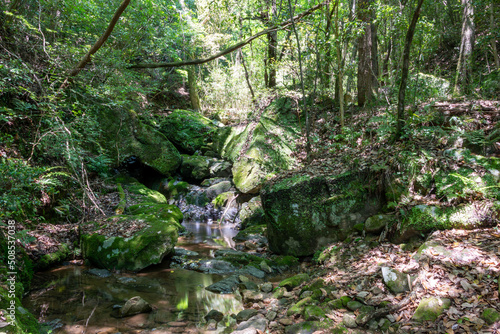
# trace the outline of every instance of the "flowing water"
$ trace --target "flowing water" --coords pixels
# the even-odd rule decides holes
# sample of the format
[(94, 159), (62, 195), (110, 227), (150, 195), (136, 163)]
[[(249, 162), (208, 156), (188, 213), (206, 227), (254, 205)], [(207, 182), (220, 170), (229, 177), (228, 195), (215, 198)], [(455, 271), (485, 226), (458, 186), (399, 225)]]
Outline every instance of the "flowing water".
[[(234, 295), (220, 295), (207, 291), (205, 287), (222, 279), (221, 275), (207, 274), (181, 269), (172, 269), (166, 262), (146, 269), (138, 273), (113, 273), (108, 277), (100, 277), (88, 272), (90, 268), (83, 266), (67, 265), (36, 274), (31, 292), (22, 303), (42, 322), (50, 322), (56, 333), (168, 333), (172, 332), (187, 333), (195, 333), (203, 330), (201, 323), (204, 317), (211, 309), (216, 309), (227, 315), (233, 313), (235, 314), (243, 309), (241, 302), (236, 299)], [(224, 244), (231, 247), (232, 239), (236, 232), (231, 226), (204, 222), (184, 222), (189, 237), (180, 238), (178, 246), (197, 252), (202, 256), (208, 256), (210, 252)], [(112, 313), (113, 309), (123, 305), (125, 301), (135, 296), (140, 296), (154, 308), (152, 312), (124, 318), (113, 318)]]

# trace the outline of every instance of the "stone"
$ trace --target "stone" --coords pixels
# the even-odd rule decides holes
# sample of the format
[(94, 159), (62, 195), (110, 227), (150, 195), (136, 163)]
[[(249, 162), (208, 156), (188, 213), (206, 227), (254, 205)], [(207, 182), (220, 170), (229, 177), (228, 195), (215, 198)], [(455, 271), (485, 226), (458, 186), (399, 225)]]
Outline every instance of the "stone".
[(239, 330), (231, 331), (232, 334), (258, 334), (258, 332), (256, 328), (250, 327), (251, 328), (246, 328), (242, 330)]
[(269, 274), (272, 273), (273, 270), (271, 268), (266, 262), (267, 261), (262, 261), (259, 265), (260, 269), (265, 272)]
[(496, 309), (492, 308), (486, 308), (483, 312), (481, 316), (481, 317), (488, 325), (492, 325), (496, 322), (500, 321), (500, 314)]
[(103, 269), (93, 268), (86, 271), (90, 274), (101, 278), (106, 278), (112, 276), (112, 274), (109, 270)]
[(242, 273), (249, 274), (257, 278), (262, 279), (264, 278), (266, 274), (265, 272), (254, 267), (255, 266), (248, 265), (241, 271)]
[(442, 314), (444, 310), (449, 308), (451, 304), (450, 300), (445, 298), (432, 297), (428, 298), (422, 299), (413, 316), (412, 319), (416, 321), (434, 321)]
[(248, 290), (256, 291), (260, 289), (259, 288), (257, 284), (251, 281), (248, 281), (240, 283), (240, 289), (245, 290), (245, 289)]
[(287, 310), (287, 316), (297, 315), (302, 314), (306, 306), (314, 304), (314, 300), (310, 297), (307, 297), (299, 301)]
[(378, 234), (382, 232), (387, 225), (395, 220), (395, 217), (392, 215), (385, 215), (380, 214), (372, 216), (371, 216), (365, 221), (364, 228), (367, 233)]
[(244, 290), (242, 296), (243, 301), (246, 303), (256, 303), (260, 302), (264, 300), (264, 296), (260, 292), (249, 290)]
[(342, 321), (346, 328), (355, 328), (357, 327), (356, 318), (354, 314), (352, 313), (344, 313)]
[(211, 200), (212, 200), (222, 193), (228, 192), (231, 188), (231, 186), (232, 186), (230, 181), (223, 181), (221, 182), (213, 185), (207, 188), (205, 192), (210, 201)]
[(304, 310), (304, 319), (307, 321), (318, 321), (323, 319), (326, 317), (325, 313), (321, 307), (314, 305), (307, 305)]
[(209, 313), (204, 316), (204, 318), (207, 323), (212, 320), (213, 320), (217, 323), (221, 321), (224, 317), (224, 314), (218, 310), (212, 309)]
[(288, 278), (284, 280), (279, 283), (279, 287), (284, 287), (288, 291), (290, 291), (296, 287), (297, 287), (306, 281), (309, 280), (309, 276), (305, 273), (302, 273)]
[(358, 310), (359, 309), (364, 305), (358, 301), (352, 300), (348, 302), (347, 305), (346, 305), (349, 310), (354, 311)]
[(402, 293), (410, 290), (409, 288), (407, 275), (395, 270), (388, 267), (381, 267), (382, 274), (384, 283), (391, 292), (395, 294)]
[(203, 156), (196, 156), (182, 155), (182, 163), (180, 167), (179, 172), (184, 179), (189, 180), (195, 182), (199, 182), (205, 179), (210, 177), (210, 173), (209, 169), (210, 163), (211, 158)]
[(258, 311), (254, 309), (246, 309), (241, 311), (236, 315), (236, 319), (238, 322), (245, 321), (249, 320), (249, 319), (258, 314)]
[(271, 292), (273, 289), (274, 288), (272, 283), (268, 282), (261, 284), (260, 288), (262, 292), (267, 293)]
[(235, 292), (237, 288), (239, 283), (239, 279), (237, 275), (232, 275), (218, 282), (205, 287), (206, 290), (216, 293), (225, 294), (233, 293)]
[(122, 317), (126, 317), (142, 313), (148, 313), (152, 311), (152, 306), (143, 299), (139, 295), (128, 300), (125, 304), (120, 310), (120, 314)]
[(292, 320), (289, 318), (280, 318), (279, 321), (279, 323), (285, 326), (289, 326), (289, 325), (293, 324), (293, 320)]
[(266, 319), (270, 320), (268, 321), (273, 321), (277, 316), (277, 312), (271, 310), (266, 313)]
[(336, 241), (343, 240), (354, 231), (354, 225), (362, 223), (380, 209), (382, 204), (379, 198), (370, 194), (366, 181), (367, 175), (355, 173), (347, 173), (342, 175), (313, 177), (306, 175), (298, 175), (267, 183), (263, 187), (261, 193), (262, 203), (267, 222), (267, 234), (270, 250), (278, 254), (298, 256), (311, 256), (318, 250)]
[(206, 273), (213, 274), (221, 274), (221, 275), (235, 272), (237, 269), (234, 265), (227, 261), (221, 259), (215, 258), (217, 259), (209, 259), (200, 261), (200, 265), (198, 269)]
[(185, 110), (174, 110), (171, 114), (164, 118), (163, 117), (158, 130), (162, 133), (181, 150), (187, 153), (192, 154), (202, 149), (207, 143), (213, 141), (213, 135), (218, 127), (209, 119), (196, 112)]
[(318, 329), (318, 325), (316, 322), (310, 321), (304, 321), (306, 322), (302, 322), (286, 327), (285, 332), (285, 334), (312, 334)]
[(242, 207), (239, 213), (239, 217), (241, 221), (241, 230), (245, 229), (250, 226), (264, 223), (264, 212), (262, 206), (262, 202), (260, 196), (256, 196), (252, 198), (247, 202), (242, 204)]
[(237, 332), (239, 329), (240, 331), (249, 328), (254, 328), (260, 331), (264, 332), (266, 329), (269, 322), (263, 315), (259, 314), (257, 314), (251, 318), (246, 321), (241, 322), (236, 328)]

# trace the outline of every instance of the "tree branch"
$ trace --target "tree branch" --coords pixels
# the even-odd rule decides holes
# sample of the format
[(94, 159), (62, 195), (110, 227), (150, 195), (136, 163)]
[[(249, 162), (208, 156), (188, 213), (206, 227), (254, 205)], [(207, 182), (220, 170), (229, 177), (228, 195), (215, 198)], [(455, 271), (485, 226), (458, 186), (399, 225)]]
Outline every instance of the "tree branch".
[(330, 0), (329, 0), (317, 5), (298, 15), (291, 19), (269, 28), (262, 31), (256, 34), (221, 51), (220, 52), (208, 57), (184, 61), (173, 62), (167, 63), (143, 63), (134, 65), (129, 67), (130, 69), (139, 68), (156, 68), (179, 67), (189, 65), (197, 65), (206, 63), (230, 53), (239, 49), (254, 40), (266, 34), (275, 30), (279, 30), (287, 27), (293, 24), (291, 22), (296, 22), (309, 15), (313, 13), (313, 12), (329, 3)]

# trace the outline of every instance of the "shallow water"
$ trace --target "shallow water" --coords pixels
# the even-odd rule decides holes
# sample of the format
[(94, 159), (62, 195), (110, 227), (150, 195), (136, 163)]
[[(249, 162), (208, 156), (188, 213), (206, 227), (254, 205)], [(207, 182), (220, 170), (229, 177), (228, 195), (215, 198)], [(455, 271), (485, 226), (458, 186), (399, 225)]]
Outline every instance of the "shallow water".
[[(138, 273), (113, 273), (110, 277), (104, 278), (89, 274), (89, 267), (68, 265), (36, 274), (30, 294), (23, 301), (23, 305), (43, 322), (51, 321), (61, 326), (54, 333), (163, 333), (162, 328), (167, 329), (171, 332), (197, 332), (201, 330), (203, 318), (210, 310), (215, 309), (227, 315), (235, 314), (243, 309), (241, 302), (236, 299), (234, 295), (221, 295), (206, 291), (205, 287), (222, 279), (220, 275), (207, 274), (181, 269), (169, 269), (169, 262), (165, 261), (159, 265), (150, 267)], [(182, 238), (178, 246), (208, 254), (210, 250), (223, 247), (224, 239), (231, 246), (232, 238), (237, 232), (231, 226), (203, 223), (185, 223), (187, 230), (193, 232), (192, 238)], [(111, 316), (114, 306), (123, 305), (125, 301), (135, 296), (140, 296), (153, 306), (153, 312), (125, 318), (115, 318)]]

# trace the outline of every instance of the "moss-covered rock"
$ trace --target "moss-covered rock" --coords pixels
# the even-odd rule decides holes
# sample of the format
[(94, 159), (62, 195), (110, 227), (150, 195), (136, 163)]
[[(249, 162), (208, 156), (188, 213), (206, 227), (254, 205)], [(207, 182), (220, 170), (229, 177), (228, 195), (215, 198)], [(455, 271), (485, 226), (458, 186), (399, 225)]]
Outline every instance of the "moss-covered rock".
[(313, 305), (315, 302), (311, 297), (307, 297), (292, 305), (287, 311), (287, 316), (289, 316), (301, 314), (304, 312), (305, 307), (309, 305)]
[(307, 305), (304, 310), (303, 314), (306, 321), (316, 321), (324, 319), (326, 316), (324, 311), (321, 307), (314, 305)]
[(68, 244), (64, 243), (59, 246), (57, 251), (55, 252), (43, 255), (36, 263), (36, 270), (42, 270), (46, 269), (63, 261), (69, 257), (71, 253), (71, 250)]
[(228, 191), (220, 194), (215, 198), (211, 202), (216, 209), (220, 210), (228, 205), (231, 202), (235, 203), (232, 205), (234, 205), (238, 204), (233, 200), (237, 195), (238, 194), (234, 191)]
[(500, 321), (500, 313), (496, 310), (492, 308), (488, 308), (484, 310), (481, 316), (482, 319), (489, 325), (491, 325), (498, 321)]
[(262, 202), (268, 226), (268, 236), (270, 249), (274, 252), (280, 254), (288, 254), (296, 256), (307, 256), (332, 242), (345, 239), (353, 231), (356, 224), (364, 222), (367, 218), (377, 212), (381, 205), (380, 201), (376, 196), (372, 196), (367, 188), (366, 175), (356, 174), (344, 174), (338, 176), (326, 177), (294, 176), (272, 183), (266, 183), (261, 193)]
[(176, 170), (180, 164), (181, 160), (179, 153), (173, 144), (162, 134), (152, 127), (141, 122), (134, 111), (109, 109), (101, 112), (99, 117), (102, 129), (107, 129), (103, 134), (100, 144), (111, 159), (113, 165), (118, 166), (127, 156), (135, 156), (139, 158), (141, 162), (164, 174), (169, 174)]
[(209, 170), (211, 158), (203, 156), (198, 156), (182, 155), (182, 163), (179, 171), (182, 177), (188, 180), (195, 181), (199, 182), (205, 179), (210, 177), (210, 170)]
[(296, 140), (300, 135), (300, 131), (295, 119), (284, 117), (279, 117), (279, 111), (269, 107), (258, 120), (247, 125), (228, 128), (219, 130), (215, 146), (222, 157), (233, 161), (233, 181), (238, 190), (244, 193), (258, 193), (264, 181), (273, 173), (283, 170), (288, 170), (296, 165), (296, 161), (292, 154)]
[(402, 293), (409, 290), (408, 279), (406, 275), (394, 269), (387, 267), (382, 267), (381, 269), (384, 283), (391, 292), (395, 294)]
[(426, 298), (421, 301), (414, 314), (412, 319), (416, 321), (434, 321), (442, 314), (444, 310), (449, 308), (451, 305), (451, 300), (444, 298), (433, 297), (429, 297), (431, 298)]
[(288, 278), (284, 280), (279, 283), (279, 287), (283, 287), (287, 289), (289, 291), (303, 283), (309, 279), (309, 275), (305, 273), (302, 273)]
[(223, 181), (218, 183), (217, 183), (209, 187), (205, 190), (207, 197), (211, 200), (215, 199), (218, 196), (223, 193), (227, 192), (231, 189), (232, 185), (230, 181)]
[(176, 218), (176, 213), (172, 213), (169, 219), (158, 219), (154, 215), (140, 214), (133, 216), (113, 216), (100, 223), (99, 228), (103, 225), (108, 224), (119, 230), (121, 224), (127, 224), (146, 225), (140, 230), (135, 232), (133, 236), (127, 237), (100, 234), (98, 229), (95, 233), (84, 234), (81, 238), (82, 253), (85, 259), (89, 261), (94, 265), (101, 268), (109, 269), (137, 271), (154, 264), (160, 263), (166, 255), (173, 254), (175, 244), (177, 240), (179, 224)]
[(364, 224), (364, 228), (366, 232), (376, 234), (382, 232), (382, 231), (386, 226), (386, 225), (395, 221), (395, 217), (392, 215), (385, 215), (380, 214), (369, 217)]
[[(40, 326), (36, 319), (29, 311), (22, 307), (21, 301), (23, 288), (20, 282), (16, 282), (16, 278), (12, 281), (8, 280), (10, 278), (3, 272), (0, 277), (5, 285), (0, 285), (0, 316), (8, 325), (0, 330), (8, 333), (17, 334), (33, 334), (40, 333)], [(15, 282), (12, 286), (10, 282)]]
[(213, 136), (217, 129), (217, 126), (209, 119), (196, 112), (184, 110), (175, 110), (160, 122), (159, 127), (159, 131), (163, 134), (182, 151), (191, 154), (202, 149), (206, 144), (213, 141)]

